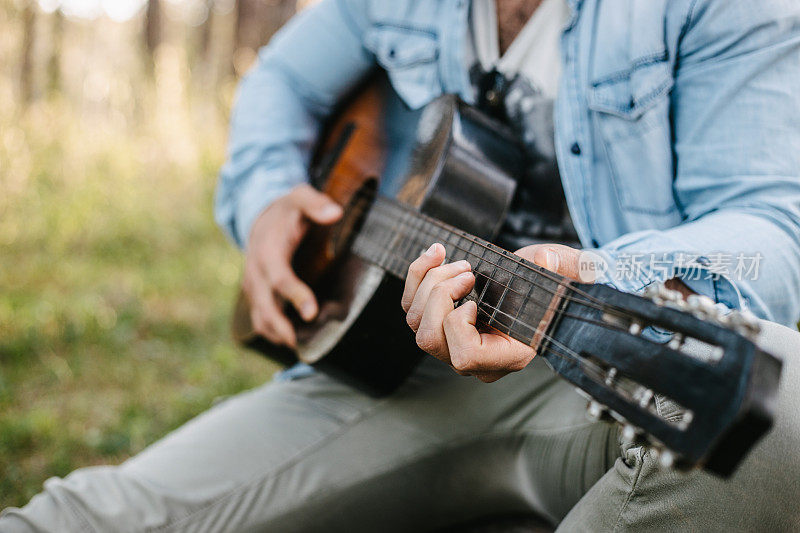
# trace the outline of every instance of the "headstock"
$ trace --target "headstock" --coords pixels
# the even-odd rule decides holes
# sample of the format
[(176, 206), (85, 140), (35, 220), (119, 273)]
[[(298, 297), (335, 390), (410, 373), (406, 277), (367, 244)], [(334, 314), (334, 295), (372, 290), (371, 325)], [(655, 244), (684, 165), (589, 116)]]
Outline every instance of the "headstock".
[(708, 298), (693, 295), (684, 301), (680, 294), (660, 286), (650, 287), (644, 297), (623, 293), (607, 286), (578, 284), (551, 332), (552, 340), (543, 355), (555, 370), (589, 396), (589, 417), (613, 419), (623, 425), (622, 436), (629, 440), (639, 440), (651, 446), (666, 466), (701, 466), (722, 476), (730, 475), (752, 446), (771, 426), (782, 361), (758, 348), (754, 342), (759, 330), (757, 319), (749, 312), (723, 312)]

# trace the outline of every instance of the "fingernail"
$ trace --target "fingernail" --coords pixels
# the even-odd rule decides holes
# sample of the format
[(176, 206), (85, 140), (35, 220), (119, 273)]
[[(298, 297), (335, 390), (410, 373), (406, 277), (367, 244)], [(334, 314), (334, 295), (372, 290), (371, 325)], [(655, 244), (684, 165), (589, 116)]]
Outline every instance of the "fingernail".
[(426, 256), (432, 257), (436, 255), (436, 253), (437, 243), (432, 244), (425, 253)]
[(301, 313), (302, 317), (306, 320), (311, 320), (314, 316), (316, 311), (316, 307), (314, 303), (310, 301), (308, 301), (301, 305)]
[(466, 281), (467, 279), (472, 277), (472, 273), (470, 272), (464, 272), (455, 277), (457, 278), (457, 279), (462, 281)]
[(461, 260), (457, 262), (454, 264), (460, 268), (471, 268), (471, 266), (469, 262), (465, 260)]
[(551, 271), (556, 272), (558, 271), (560, 258), (557, 253), (549, 249), (546, 253), (546, 261), (547, 265), (546, 268)]
[(320, 212), (320, 216), (324, 218), (332, 218), (337, 217), (341, 214), (342, 210), (339, 205), (334, 203), (330, 203), (323, 207)]

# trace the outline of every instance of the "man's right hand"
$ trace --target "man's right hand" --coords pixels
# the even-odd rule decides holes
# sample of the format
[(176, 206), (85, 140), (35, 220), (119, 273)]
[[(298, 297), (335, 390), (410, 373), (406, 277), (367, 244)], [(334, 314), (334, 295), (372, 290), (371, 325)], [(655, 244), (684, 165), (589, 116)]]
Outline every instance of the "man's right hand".
[(318, 305), (311, 289), (297, 277), (291, 266), (292, 257), (311, 223), (330, 225), (342, 217), (342, 208), (326, 195), (305, 184), (295, 187), (286, 195), (275, 201), (259, 215), (252, 227), (247, 246), (243, 282), (243, 290), (250, 303), (251, 319), (255, 331), (274, 343), (294, 347), (296, 343), (296, 335), (291, 323), (283, 312), (284, 302), (289, 302), (304, 320), (310, 321), (318, 314)]

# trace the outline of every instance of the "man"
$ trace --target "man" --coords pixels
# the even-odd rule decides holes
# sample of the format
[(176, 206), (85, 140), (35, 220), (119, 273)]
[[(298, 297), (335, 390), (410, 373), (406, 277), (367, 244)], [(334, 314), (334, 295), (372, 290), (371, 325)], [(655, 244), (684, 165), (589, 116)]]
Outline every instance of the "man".
[[(793, 326), (800, 311), (800, 6), (791, 0), (500, 0), (325, 0), (296, 17), (262, 52), (259, 64), (243, 82), (233, 119), (230, 159), (222, 174), (217, 205), (218, 221), (247, 253), (244, 286), (252, 304), (254, 325), (269, 339), (291, 346), (297, 339), (281, 308), (288, 301), (307, 320), (318, 312), (313, 293), (293, 274), (289, 261), (309, 223), (333, 224), (342, 210), (305, 184), (309, 155), (321, 123), (336, 102), (378, 63), (409, 107), (421, 107), (442, 93), (454, 93), (505, 118), (536, 157), (547, 155), (547, 139), (528, 118), (554, 102), (554, 146), (559, 180), (537, 175), (520, 180), (521, 193), (502, 236), (509, 242), (536, 243), (517, 252), (551, 270), (576, 275), (575, 237), (605, 260), (606, 274), (598, 280), (635, 293), (652, 282), (667, 281), (684, 292), (702, 293), (729, 307), (748, 307), (765, 319)], [(283, 373), (276, 382), (227, 401), (120, 466), (79, 470), (63, 480), (54, 479), (24, 510), (9, 510), (0, 521), (1, 531), (143, 530), (398, 531), (442, 528), (492, 514), (534, 512), (567, 531), (624, 529), (789, 530), (800, 528), (800, 446), (798, 364), (787, 356), (776, 427), (728, 482), (702, 472), (679, 473), (659, 466), (646, 449), (620, 443), (614, 426), (586, 421), (583, 401), (518, 343), (474, 329), (475, 306), (453, 306), (474, 281), (466, 265), (442, 265), (442, 246), (435, 243), (411, 267), (402, 303), (421, 346), (447, 364), (428, 357), (400, 390), (385, 400), (372, 400), (302, 366)], [(748, 253), (760, 258), (758, 276), (723, 275), (709, 256)], [(625, 259), (642, 253), (659, 257), (624, 276)], [(553, 212), (529, 208), (537, 195), (557, 193)], [(786, 332), (769, 325), (765, 345), (778, 352)], [(489, 92), (502, 87), (500, 104)]]

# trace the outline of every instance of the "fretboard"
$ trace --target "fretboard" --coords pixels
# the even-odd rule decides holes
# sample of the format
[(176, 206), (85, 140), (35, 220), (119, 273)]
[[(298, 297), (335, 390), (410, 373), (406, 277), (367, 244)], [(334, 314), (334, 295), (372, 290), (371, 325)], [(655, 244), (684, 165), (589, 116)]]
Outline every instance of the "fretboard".
[(469, 262), (476, 277), (475, 287), (465, 299), (475, 301), (478, 307), (478, 319), (481, 324), (495, 329), (539, 350), (550, 326), (559, 312), (565, 295), (569, 289), (570, 282), (561, 276), (545, 270), (499, 247), (418, 212), (391, 199), (378, 198), (373, 204), (353, 244), (355, 254), (404, 280), (410, 264), (433, 243), (441, 243), (446, 249), (446, 262), (465, 260)]

